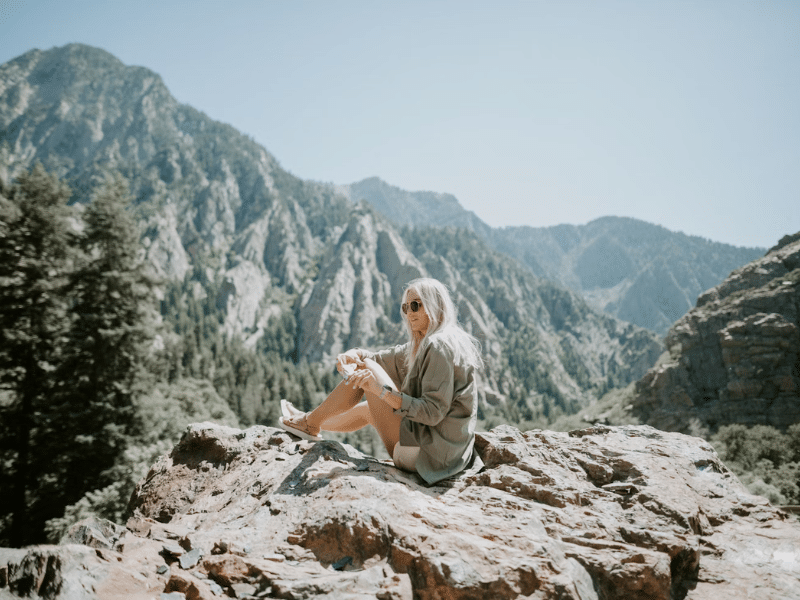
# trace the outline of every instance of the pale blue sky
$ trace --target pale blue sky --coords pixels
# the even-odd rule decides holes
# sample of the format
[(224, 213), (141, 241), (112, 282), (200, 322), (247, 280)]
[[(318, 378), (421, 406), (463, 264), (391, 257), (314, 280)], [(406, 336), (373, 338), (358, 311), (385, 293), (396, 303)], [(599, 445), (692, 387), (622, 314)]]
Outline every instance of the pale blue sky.
[(771, 246), (784, 234), (800, 231), (800, 1), (712, 1), (436, 1), (424, 2), (352, 1), (0, 0), (0, 63), (30, 50), (80, 42), (104, 48), (128, 64), (145, 66), (160, 74), (175, 97), (256, 138), (291, 172), (303, 178), (346, 184), (374, 175), (405, 189), (450, 192), (492, 226), (578, 224), (606, 215), (630, 216), (716, 241), (749, 246)]

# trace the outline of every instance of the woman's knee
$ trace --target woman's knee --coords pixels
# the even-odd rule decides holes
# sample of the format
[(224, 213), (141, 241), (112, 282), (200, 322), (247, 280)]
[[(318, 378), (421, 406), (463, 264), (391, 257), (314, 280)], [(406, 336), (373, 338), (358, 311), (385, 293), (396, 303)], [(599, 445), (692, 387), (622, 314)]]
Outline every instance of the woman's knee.
[(398, 441), (393, 448), (392, 457), (396, 466), (404, 470), (412, 472), (416, 472), (416, 462), (420, 452), (420, 448), (413, 446), (402, 446)]

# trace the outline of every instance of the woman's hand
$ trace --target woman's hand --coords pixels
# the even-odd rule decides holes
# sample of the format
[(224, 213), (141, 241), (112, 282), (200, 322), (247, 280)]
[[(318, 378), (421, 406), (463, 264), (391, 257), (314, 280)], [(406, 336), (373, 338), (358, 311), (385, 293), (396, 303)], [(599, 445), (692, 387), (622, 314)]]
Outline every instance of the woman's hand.
[[(402, 396), (396, 389), (395, 385), (384, 371), (371, 359), (368, 358), (364, 360), (364, 367), (357, 370), (347, 382), (355, 388), (359, 388), (366, 393), (369, 393), (381, 399), (388, 404), (394, 409), (399, 409), (402, 405)], [(390, 387), (391, 391), (385, 389), (386, 386)]]
[(361, 368), (356, 370), (354, 374), (348, 379), (348, 384), (355, 388), (359, 388), (366, 393), (369, 393), (375, 396), (380, 396), (383, 389), (382, 387), (373, 374), (368, 368)]
[(364, 366), (363, 360), (358, 349), (351, 349), (344, 353), (338, 355), (336, 367), (339, 373), (346, 378), (350, 377), (355, 370)]

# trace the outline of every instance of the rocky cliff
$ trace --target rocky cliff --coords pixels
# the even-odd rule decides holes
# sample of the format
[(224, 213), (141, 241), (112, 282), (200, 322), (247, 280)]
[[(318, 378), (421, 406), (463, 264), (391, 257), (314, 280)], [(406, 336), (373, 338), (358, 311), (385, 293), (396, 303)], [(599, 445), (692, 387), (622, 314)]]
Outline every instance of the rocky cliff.
[(695, 307), (672, 327), (666, 339), (670, 357), (649, 371), (636, 385), (636, 396), (631, 408), (639, 418), (661, 429), (684, 430), (693, 418), (710, 427), (731, 423), (771, 425), (782, 429), (800, 421), (800, 238), (787, 236), (784, 241), (761, 258), (733, 272), (724, 282), (701, 295)]
[(337, 442), (307, 443), (274, 428), (256, 427), (243, 431), (207, 423), (190, 426), (180, 443), (152, 467), (131, 498), (132, 515), (125, 528), (105, 522), (84, 522), (74, 527), (60, 545), (0, 550), (0, 596), (6, 598), (189, 598), (473, 599), (493, 598), (641, 600), (758, 598), (767, 600), (798, 598), (796, 577), (800, 563), (800, 524), (758, 497), (749, 495), (703, 440), (647, 427), (598, 427), (564, 434), (537, 430), (524, 433), (507, 426), (478, 435), (477, 447), (485, 465), (429, 488), (420, 479)]
[(400, 189), (374, 177), (340, 188), (351, 200), (363, 199), (395, 223), (412, 226), (463, 227), (475, 232), (491, 247), (518, 260), (538, 276), (556, 281), (582, 295), (593, 307), (662, 335), (691, 308), (700, 293), (718, 284), (733, 270), (762, 255), (764, 248), (741, 248), (671, 231), (659, 226), (630, 218), (604, 217), (583, 225), (561, 225), (549, 227), (524, 226), (492, 228), (471, 212), (465, 210), (452, 195), (429, 192), (412, 192)]
[[(353, 346), (380, 347), (402, 340), (399, 305), (401, 287), (413, 277), (433, 274), (452, 288), (465, 326), (484, 341), (489, 367), (481, 390), (500, 402), (514, 393), (527, 411), (545, 393), (567, 408), (591, 404), (604, 389), (640, 378), (661, 352), (657, 338), (590, 309), (581, 298), (551, 282), (540, 280), (476, 239), (450, 233), (412, 240), (365, 204), (355, 204), (335, 186), (302, 180), (283, 170), (276, 159), (252, 139), (173, 99), (159, 76), (143, 67), (129, 67), (100, 49), (74, 44), (45, 51), (35, 50), (0, 66), (0, 179), (9, 180), (38, 160), (72, 185), (75, 202), (87, 202), (92, 182), (107, 169), (118, 169), (130, 182), (147, 254), (158, 273), (171, 280), (193, 279), (186, 288), (201, 297), (212, 296), (227, 335), (241, 337), (249, 348), (255, 347), (273, 318), (290, 315), (296, 324), (294, 359), (325, 362), (344, 348)], [(535, 387), (508, 369), (510, 338), (523, 324), (537, 333), (528, 349), (546, 373)], [(452, 208), (455, 199), (439, 198), (441, 205)]]

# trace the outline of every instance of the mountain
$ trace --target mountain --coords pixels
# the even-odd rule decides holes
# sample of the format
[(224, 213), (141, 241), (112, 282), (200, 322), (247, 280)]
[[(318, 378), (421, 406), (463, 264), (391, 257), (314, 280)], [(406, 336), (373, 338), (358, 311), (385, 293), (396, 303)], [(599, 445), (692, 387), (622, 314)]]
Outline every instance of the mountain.
[(5, 598), (48, 598), (54, 600), (123, 598), (316, 598), (409, 600), (413, 598), (579, 600), (710, 600), (726, 598), (797, 598), (796, 554), (800, 539), (798, 524), (762, 497), (749, 495), (704, 440), (644, 427), (599, 427), (567, 433), (521, 432), (507, 425), (477, 436), (476, 447), (485, 466), (427, 488), (419, 478), (338, 442), (302, 442), (280, 430), (257, 425), (245, 431), (201, 422), (190, 426), (177, 446), (157, 460), (131, 497), (132, 515), (125, 527), (93, 518), (78, 523), (57, 544), (0, 550), (0, 594)]
[(713, 430), (724, 424), (767, 425), (782, 429), (800, 421), (800, 234), (786, 237), (763, 257), (733, 272), (724, 282), (701, 295), (696, 306), (671, 328), (666, 338), (669, 355), (636, 383), (630, 412), (643, 421), (663, 429), (685, 431), (693, 420)]
[(579, 293), (594, 307), (622, 319), (663, 335), (673, 323), (690, 309), (699, 294), (719, 283), (733, 270), (762, 255), (764, 248), (741, 248), (675, 232), (632, 218), (604, 217), (581, 226), (565, 225), (537, 228), (528, 226), (492, 228), (461, 206), (453, 195), (428, 192), (409, 192), (385, 183), (377, 178), (371, 178), (340, 188), (352, 200), (365, 200), (394, 223), (411, 226), (463, 227), (475, 232), (493, 248), (518, 260), (538, 276), (556, 281)]
[[(105, 51), (76, 43), (46, 51), (34, 50), (0, 66), (0, 177), (7, 181), (39, 161), (71, 185), (76, 203), (88, 202), (93, 182), (108, 169), (117, 169), (129, 180), (146, 255), (164, 281), (181, 282), (184, 295), (205, 301), (229, 337), (242, 339), (254, 352), (276, 319), (290, 324), (295, 345), (293, 359), (331, 366), (331, 357), (350, 346), (382, 347), (402, 339), (399, 304), (402, 286), (414, 276), (435, 275), (451, 288), (465, 326), (483, 342), (488, 365), (480, 389), (486, 416), (499, 409), (502, 419), (535, 420), (585, 407), (609, 389), (641, 378), (663, 349), (654, 335), (592, 309), (578, 295), (555, 283), (539, 279), (515, 261), (491, 249), (479, 236), (462, 229), (400, 229), (364, 203), (356, 203), (334, 186), (299, 179), (283, 169), (275, 158), (250, 138), (173, 99), (160, 77), (144, 67), (128, 67)], [(262, 391), (265, 402), (277, 402), (268, 389)], [(441, 196), (441, 206), (455, 207), (452, 200)]]
[(405, 225), (417, 227), (452, 227), (463, 228), (480, 233), (486, 239), (492, 229), (472, 212), (464, 209), (453, 195), (445, 193), (427, 192), (410, 192), (388, 184), (377, 177), (372, 177), (353, 184), (336, 186), (337, 190), (354, 202), (365, 200), (392, 222), (398, 225)]

